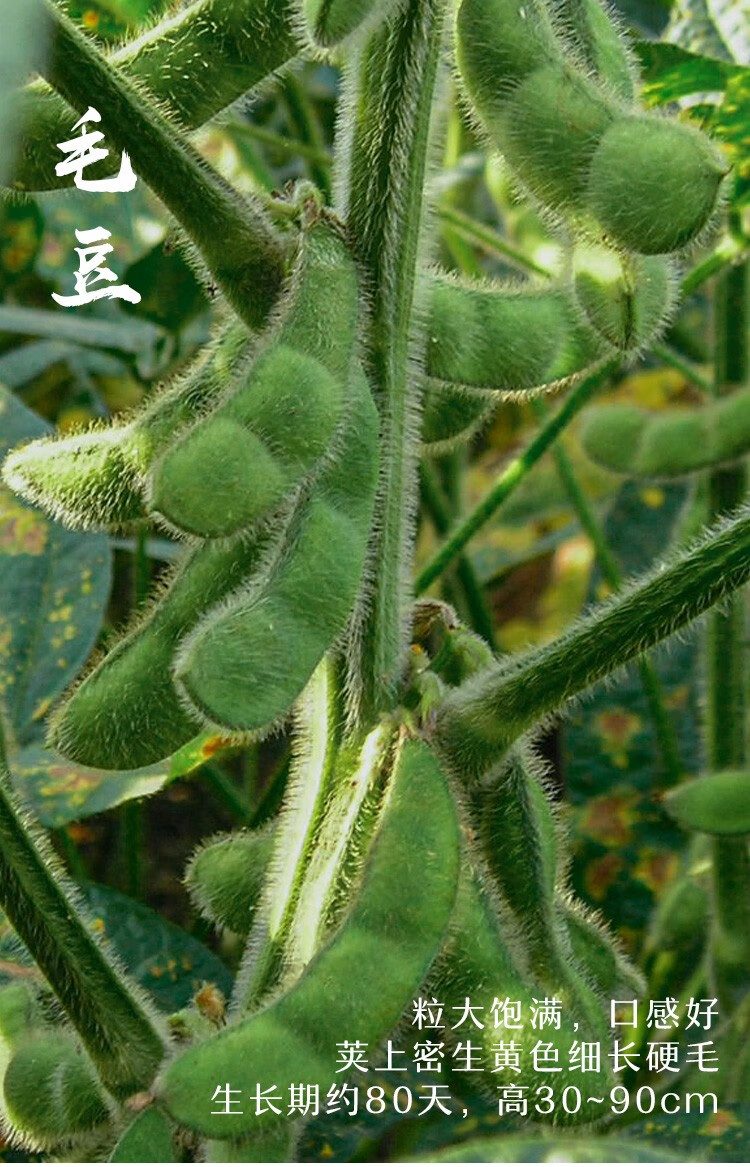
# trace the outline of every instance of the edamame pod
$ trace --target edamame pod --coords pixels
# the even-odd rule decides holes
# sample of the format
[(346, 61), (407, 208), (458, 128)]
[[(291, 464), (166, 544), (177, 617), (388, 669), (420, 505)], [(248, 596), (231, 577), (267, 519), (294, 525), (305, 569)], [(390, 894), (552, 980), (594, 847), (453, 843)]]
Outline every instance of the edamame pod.
[(274, 841), (274, 825), (270, 824), (264, 830), (256, 832), (239, 832), (209, 842), (192, 857), (186, 873), (185, 882), (193, 902), (202, 915), (216, 923), (244, 935), (250, 931), (273, 851)]
[(333, 46), (356, 32), (365, 21), (371, 23), (373, 19), (384, 19), (388, 14), (389, 9), (394, 7), (395, 0), (301, 0), (302, 13), (309, 33), (315, 41), (324, 46)]
[(623, 353), (632, 353), (642, 348), (662, 330), (673, 304), (673, 278), (669, 261), (659, 256), (628, 256), (600, 246), (578, 246), (573, 253), (573, 283), (576, 299), (587, 321), (606, 342)]
[(702, 777), (682, 784), (664, 794), (664, 805), (669, 814), (685, 829), (723, 836), (740, 835), (750, 835), (750, 773), (730, 771)]
[(435, 956), (454, 906), (459, 864), (459, 833), (453, 796), (432, 750), (420, 740), (401, 740), (381, 816), (350, 913), (328, 944), (315, 955), (298, 981), (285, 994), (247, 1020), (231, 1025), (211, 1040), (182, 1054), (164, 1073), (156, 1091), (168, 1111), (179, 1123), (211, 1136), (236, 1138), (274, 1121), (275, 1115), (256, 1116), (250, 1106), (241, 1114), (212, 1116), (211, 1098), (217, 1082), (229, 1080), (249, 1097), (259, 1081), (285, 1096), (292, 1081), (325, 1087), (335, 1080), (335, 1043), (352, 1034), (372, 1048), (395, 1027), (407, 1002), (423, 980)]
[(662, 254), (681, 249), (697, 238), (711, 220), (715, 210), (721, 182), (729, 167), (706, 136), (694, 127), (655, 115), (634, 115), (615, 120), (602, 136), (590, 164), (586, 201), (604, 232), (622, 248), (649, 255)]
[(584, 413), (581, 430), (581, 441), (584, 451), (594, 462), (610, 471), (637, 479), (671, 479), (686, 476), (707, 468), (738, 460), (750, 451), (750, 390), (741, 391), (716, 399), (698, 408), (684, 408), (653, 412), (625, 403), (592, 406)]
[(270, 531), (250, 541), (239, 538), (223, 544), (206, 543), (188, 553), (167, 591), (137, 624), (89, 674), (56, 713), (50, 724), (50, 741), (60, 753), (81, 764), (105, 769), (126, 770), (148, 765), (165, 758), (200, 732), (202, 722), (181, 703), (170, 672), (181, 638), (195, 626), (206, 611), (232, 593), (258, 569), (273, 540)]
[(29, 1041), (15, 1053), (6, 1070), (3, 1086), (9, 1122), (26, 1138), (31, 1137), (38, 1146), (47, 1146), (60, 1140), (91, 1130), (108, 1120), (109, 1112), (105, 1098), (91, 1065), (71, 1039), (63, 1035), (50, 1034)]
[(196, 418), (220, 394), (222, 385), (243, 361), (251, 344), (251, 334), (240, 322), (227, 325), (211, 348), (194, 363), (187, 374), (156, 397), (129, 423), (98, 427), (76, 435), (44, 437), (17, 448), (9, 454), (2, 468), (4, 480), (11, 489), (70, 528), (117, 531), (149, 516), (145, 501), (145, 479), (154, 460), (173, 439), (176, 431)]
[[(562, 1008), (559, 1027), (540, 1033), (532, 1024), (532, 1012), (550, 995), (528, 971), (524, 937), (507, 917), (501, 905), (496, 905), (478, 873), (467, 864), (462, 871), (451, 930), (429, 985), (445, 1004), (445, 1036), (452, 1049), (459, 1040), (481, 1050), (481, 1069), (474, 1074), (459, 1073), (496, 1102), (498, 1086), (524, 1082), (533, 1097), (535, 1088), (549, 1084), (552, 1076), (556, 1092), (569, 1085), (580, 1087), (580, 1076), (569, 1066), (574, 1043), (586, 1040), (587, 1029), (574, 1009)], [(614, 1081), (606, 1059), (602, 1059), (602, 1069), (585, 1075), (592, 1090), (585, 1090), (580, 1109), (573, 1115), (558, 1107), (548, 1118), (558, 1125), (577, 1125), (596, 1120), (596, 1107), (585, 1096), (606, 1096)], [(549, 1062), (560, 1069), (552, 1075), (535, 1069), (532, 1050), (539, 1041), (548, 1042), (556, 1049)], [(463, 1024), (452, 1024), (457, 1012), (468, 999), (485, 1028), (479, 1031), (469, 1017)], [(520, 1061), (521, 1075), (502, 1054), (511, 1041)], [(507, 1001), (510, 1011), (503, 1009)]]
[(582, 69), (587, 72), (593, 72), (598, 81), (624, 102), (635, 101), (637, 73), (616, 13), (598, 0), (552, 0), (553, 22), (556, 30)]
[[(684, 247), (699, 235), (713, 215), (726, 165), (706, 137), (692, 127), (641, 111), (622, 89), (624, 78), (612, 89), (589, 77), (579, 49), (571, 55), (542, 4), (519, 0), (463, 0), (457, 19), (457, 61), (469, 95), (493, 143), (532, 194), (546, 208), (571, 220), (575, 228), (626, 250), (650, 255), (667, 253)], [(597, 43), (603, 44), (603, 9), (598, 22)], [(613, 25), (610, 40), (618, 35)]]
[(170, 1163), (175, 1161), (175, 1151), (171, 1129), (168, 1121), (158, 1108), (151, 1106), (136, 1116), (117, 1142), (108, 1161), (118, 1163)]
[(647, 996), (647, 984), (639, 969), (625, 957), (601, 921), (583, 903), (572, 898), (558, 901), (558, 910), (562, 915), (576, 963), (582, 976), (591, 982), (602, 1001), (606, 1003), (628, 993), (637, 998)]
[(533, 758), (516, 751), (502, 768), (488, 776), (477, 798), (486, 863), (523, 939), (528, 970), (535, 980), (556, 997), (601, 1041), (606, 1036), (607, 1026), (599, 1002), (570, 960), (568, 938), (556, 907), (555, 890), (558, 863), (556, 830), (550, 804), (541, 786)]
[(346, 389), (355, 347), (359, 302), (357, 274), (340, 226), (323, 218), (302, 232), (297, 262), (280, 320), (246, 372), (217, 405), (176, 440), (151, 471), (148, 506), (178, 531), (209, 538), (231, 535), (252, 525), (274, 508), (311, 473), (328, 450), (344, 409)]
[(378, 417), (364, 373), (360, 370), (352, 379), (349, 413), (336, 442), (337, 452), (303, 495), (292, 518), (274, 562), (262, 579), (239, 591), (206, 615), (181, 644), (173, 671), (179, 691), (204, 724), (242, 732), (262, 731), (285, 717), (320, 660), (342, 632), (355, 603), (362, 579), (374, 505), (378, 466)]

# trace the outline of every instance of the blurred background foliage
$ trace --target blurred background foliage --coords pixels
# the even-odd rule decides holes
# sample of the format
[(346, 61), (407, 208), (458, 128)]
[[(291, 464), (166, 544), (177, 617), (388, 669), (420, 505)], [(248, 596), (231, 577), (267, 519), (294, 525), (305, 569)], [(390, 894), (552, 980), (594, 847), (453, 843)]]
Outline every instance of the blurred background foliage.
[[(135, 976), (167, 1007), (181, 1008), (204, 979), (228, 989), (241, 946), (232, 934), (215, 935), (193, 913), (181, 883), (186, 860), (200, 839), (241, 823), (258, 827), (276, 811), (283, 793), (290, 745), (283, 735), (243, 751), (205, 735), (160, 767), (117, 775), (78, 768), (44, 748), (43, 717), (95, 650), (142, 606), (151, 588), (168, 573), (178, 547), (155, 530), (120, 539), (68, 533), (0, 488), (0, 693), (12, 721), (14, 780), (53, 837), (74, 878), (84, 887), (104, 932)], [(190, 360), (209, 335), (218, 306), (177, 249), (170, 224), (159, 203), (141, 182), (130, 194), (98, 195), (69, 190), (5, 204), (0, 221), (0, 453), (51, 426), (68, 429), (133, 410)], [(584, 702), (543, 741), (572, 831), (574, 890), (613, 924), (629, 950), (668, 987), (700, 960), (700, 907), (671, 947), (652, 938), (666, 899), (686, 876), (686, 835), (660, 810), (659, 793), (677, 777), (669, 770), (637, 667)], [(470, 544), (469, 556), (484, 590), (499, 652), (548, 641), (612, 585), (570, 490), (571, 475), (589, 502), (619, 571), (626, 576), (647, 568), (673, 539), (699, 526), (704, 502), (699, 487), (639, 485), (605, 473), (585, 459), (574, 423)], [(722, 141), (735, 168), (727, 243), (740, 255), (750, 233), (750, 25), (741, 3), (718, 0), (625, 0), (617, 7), (635, 35), (650, 104), (675, 103)], [(434, 257), (442, 266), (467, 274), (518, 281), (535, 267), (554, 272), (562, 261), (559, 245), (532, 210), (518, 202), (498, 159), (486, 159), (448, 83), (443, 114), (443, 168), (433, 183)], [(238, 186), (264, 194), (306, 176), (330, 194), (331, 156), (339, 78), (334, 64), (294, 66), (252, 99), (242, 100), (195, 136), (201, 150)], [(686, 298), (662, 344), (616, 379), (606, 396), (664, 410), (702, 400), (711, 384), (711, 304), (709, 283)], [(471, 1136), (466, 1161), (482, 1161), (481, 1134), (498, 1131), (497, 1115), (457, 1127), (449, 1119), (420, 1124), (418, 1137), (410, 1120), (314, 1123), (302, 1150), (309, 1158), (417, 1154)], [(470, 446), (431, 461), (454, 518), (471, 509), (539, 426), (539, 407), (504, 404)], [(654, 658), (675, 736), (680, 776), (698, 771), (700, 678), (695, 633), (665, 646)], [(72, 311), (56, 308), (50, 293), (71, 290), (74, 229), (101, 224), (112, 232), (112, 268), (143, 295), (138, 306), (110, 300)], [(660, 1137), (659, 1123), (642, 1124), (664, 1156), (747, 1159), (748, 1127), (731, 1115), (723, 1125), (685, 1117)], [(168, 0), (65, 0), (63, 7), (104, 44), (113, 45), (171, 9)], [(28, 959), (6, 928), (0, 928), (0, 977), (30, 974)], [(421, 518), (419, 556), (424, 563), (440, 541), (428, 498)], [(549, 1159), (550, 1145), (508, 1141), (508, 1157)], [(461, 608), (462, 592), (449, 572), (442, 593)], [(641, 1158), (631, 1142), (624, 1158)]]

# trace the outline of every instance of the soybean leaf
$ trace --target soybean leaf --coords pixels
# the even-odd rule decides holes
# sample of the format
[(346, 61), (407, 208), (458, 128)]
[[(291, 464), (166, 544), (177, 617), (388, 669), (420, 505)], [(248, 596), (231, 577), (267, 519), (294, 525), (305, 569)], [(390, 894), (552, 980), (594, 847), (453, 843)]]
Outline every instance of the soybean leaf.
[(745, 72), (741, 67), (720, 59), (692, 52), (676, 44), (663, 42), (639, 41), (636, 46), (644, 83), (644, 98), (652, 104), (665, 104), (693, 94), (723, 92), (732, 78)]
[(42, 337), (75, 344), (115, 350), (121, 352), (145, 357), (150, 356), (164, 335), (149, 322), (125, 319), (112, 321), (59, 311), (4, 305), (0, 307), (0, 331), (33, 337)]
[(227, 997), (231, 991), (232, 979), (224, 964), (200, 942), (149, 908), (110, 888), (91, 884), (84, 889), (91, 910), (102, 923), (102, 934), (110, 941), (130, 973), (149, 993), (161, 1009), (171, 1012), (186, 1007), (203, 982), (213, 982)]
[[(41, 735), (44, 717), (56, 699), (78, 674), (96, 642), (103, 619), (111, 583), (111, 554), (106, 536), (71, 533), (27, 505), (5, 488), (0, 486), (0, 694), (19, 743), (23, 744)], [(17, 443), (45, 434), (48, 425), (0, 387), (0, 460)]]
[(141, 302), (134, 305), (123, 303), (122, 308), (126, 315), (144, 319), (170, 332), (178, 331), (208, 307), (208, 299), (203, 286), (188, 263), (178, 251), (168, 251), (160, 244), (125, 269), (123, 281), (138, 290), (141, 296)]
[(30, 805), (42, 824), (49, 828), (56, 828), (105, 811), (130, 800), (155, 794), (170, 780), (170, 762), (134, 771), (116, 772), (86, 768), (71, 762), (36, 741), (10, 755), (9, 761), (15, 787)]

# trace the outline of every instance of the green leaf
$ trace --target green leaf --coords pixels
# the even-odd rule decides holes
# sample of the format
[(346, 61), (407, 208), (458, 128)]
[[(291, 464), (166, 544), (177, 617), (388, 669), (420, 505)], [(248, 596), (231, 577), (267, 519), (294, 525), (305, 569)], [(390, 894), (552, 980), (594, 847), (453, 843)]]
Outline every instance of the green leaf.
[[(111, 579), (111, 556), (106, 536), (68, 532), (0, 486), (0, 696), (20, 744), (40, 736), (46, 712), (79, 673), (97, 639), (107, 603)], [(4, 389), (0, 388), (0, 461), (15, 444), (47, 433), (48, 426)]]
[(109, 349), (142, 357), (150, 356), (163, 335), (159, 329), (145, 321), (132, 320), (111, 321), (78, 314), (63, 310), (59, 311), (4, 305), (0, 307), (0, 331), (33, 337), (41, 337), (99, 348)]
[(38, 742), (33, 742), (10, 756), (9, 760), (15, 788), (30, 805), (42, 824), (49, 828), (57, 828), (102, 812), (128, 801), (149, 796), (163, 788), (171, 778), (169, 762), (134, 771), (117, 772), (86, 768), (70, 762)]
[(711, 129), (725, 144), (729, 158), (735, 168), (736, 189), (734, 203), (738, 206), (746, 205), (750, 199), (750, 67), (743, 70), (729, 80), (722, 103), (711, 119)]
[(725, 772), (703, 777), (683, 784), (665, 795), (664, 804), (669, 814), (685, 829), (716, 835), (739, 835), (750, 834), (750, 772)]
[(644, 97), (650, 104), (666, 104), (692, 94), (723, 92), (732, 78), (745, 72), (742, 68), (719, 59), (691, 52), (676, 44), (662, 42), (638, 41), (636, 47), (644, 82)]
[[(129, 973), (150, 995), (160, 1010), (170, 1013), (186, 1007), (204, 982), (214, 983), (227, 997), (231, 991), (232, 979), (224, 964), (200, 942), (147, 907), (108, 887), (88, 883), (80, 889), (96, 930), (112, 947)], [(8, 924), (4, 920), (0, 925), (0, 979), (33, 975), (33, 964), (28, 953)]]

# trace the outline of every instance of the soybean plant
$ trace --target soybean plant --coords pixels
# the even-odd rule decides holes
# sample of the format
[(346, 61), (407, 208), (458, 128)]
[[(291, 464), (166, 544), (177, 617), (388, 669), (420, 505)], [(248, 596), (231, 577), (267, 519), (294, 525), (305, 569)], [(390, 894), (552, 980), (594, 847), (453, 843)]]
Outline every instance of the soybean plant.
[[(19, 446), (3, 463), (6, 486), (68, 528), (123, 535), (161, 529), (182, 547), (168, 583), (51, 712), (49, 744), (74, 762), (117, 772), (163, 761), (207, 729), (243, 748), (286, 727), (295, 743), (282, 808), (269, 824), (210, 839), (191, 858), (185, 880), (198, 913), (245, 945), (232, 996), (220, 1025), (197, 1004), (165, 1018), (112, 959), (31, 817), (16, 801), (0, 737), (0, 903), (44, 979), (0, 990), (3, 1120), (25, 1146), (92, 1159), (284, 1159), (295, 1149), (302, 1121), (271, 1111), (217, 1111), (211, 1100), (223, 1082), (249, 1097), (259, 1082), (286, 1096), (293, 1085), (331, 1086), (336, 1042), (386, 1043), (421, 992), (490, 1011), (496, 1001), (558, 999), (565, 1017), (550, 1039), (563, 1059), (575, 1041), (608, 1044), (610, 998), (645, 993), (643, 977), (607, 924), (571, 892), (567, 832), (535, 741), (543, 727), (592, 687), (728, 598), (750, 578), (750, 514), (739, 490), (693, 541), (643, 577), (621, 586), (549, 645), (502, 657), (438, 595), (414, 598), (458, 558), (460, 582), (484, 603), (465, 545), (613, 371), (650, 350), (676, 313), (685, 257), (720, 224), (729, 166), (719, 146), (683, 118), (646, 111), (629, 38), (597, 0), (193, 0), (108, 56), (51, 0), (32, 0), (48, 49), (42, 75), (19, 94), (20, 147), (9, 186), (19, 194), (56, 187), (55, 145), (91, 104), (101, 109), (108, 138), (168, 209), (184, 255), (219, 296), (218, 326), (191, 365), (131, 417)], [(527, 205), (543, 218), (565, 257), (557, 271), (522, 282), (448, 271), (436, 263), (429, 195), (447, 106), (448, 61), (456, 70), (460, 101), (480, 142), (501, 155)], [(267, 197), (241, 193), (199, 154), (188, 133), (292, 63), (323, 58), (342, 67), (332, 205), (309, 179)], [(583, 446), (589, 456), (620, 475), (665, 478), (734, 465), (750, 448), (747, 389), (681, 413), (653, 416), (622, 402), (584, 411)], [(555, 393), (565, 401), (475, 514), (453, 530), (414, 586), (420, 458), (462, 448), (499, 407)], [(750, 949), (750, 922), (738, 912), (736, 937), (728, 935), (731, 888), (747, 895), (747, 781), (743, 756), (710, 755), (711, 776), (673, 788), (665, 805), (687, 829), (715, 835), (713, 983), (727, 1010), (744, 1008), (742, 963)], [(478, 1042), (469, 1088), (489, 1100), (516, 1076), (492, 1055), (498, 1040), (516, 1040), (527, 1056), (539, 1035), (500, 1024), (479, 1036), (467, 1022), (443, 1029), (440, 1039)], [(603, 1123), (596, 1096), (607, 1096), (618, 1080), (606, 1057), (587, 1082), (589, 1099), (540, 1119), (547, 1126)], [(532, 1093), (550, 1080), (527, 1067), (524, 1080)], [(555, 1089), (577, 1084), (564, 1066)]]

